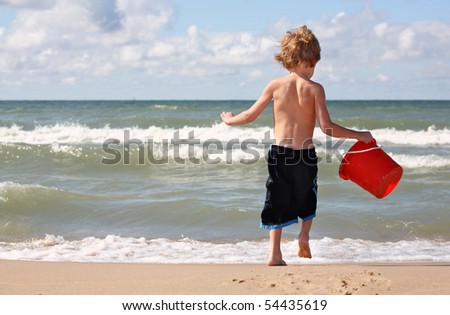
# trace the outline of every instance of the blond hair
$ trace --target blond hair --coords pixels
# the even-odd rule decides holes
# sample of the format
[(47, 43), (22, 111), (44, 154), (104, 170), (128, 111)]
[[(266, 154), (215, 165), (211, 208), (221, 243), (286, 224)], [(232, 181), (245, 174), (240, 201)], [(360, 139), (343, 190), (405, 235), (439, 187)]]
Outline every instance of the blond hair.
[(275, 60), (282, 64), (285, 69), (292, 69), (303, 62), (313, 68), (320, 59), (320, 52), (321, 50), (320, 45), (317, 39), (310, 29), (308, 29), (306, 25), (290, 31), (289, 31), (284, 35), (280, 44), (281, 52), (275, 55)]

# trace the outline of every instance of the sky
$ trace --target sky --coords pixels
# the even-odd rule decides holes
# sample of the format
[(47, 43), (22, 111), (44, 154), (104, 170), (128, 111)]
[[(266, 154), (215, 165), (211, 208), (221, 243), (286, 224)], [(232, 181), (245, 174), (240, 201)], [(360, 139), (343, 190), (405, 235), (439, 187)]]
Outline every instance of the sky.
[(240, 99), (256, 100), (270, 79), (288, 74), (272, 57), (279, 51), (279, 42), (286, 31), (306, 24), (316, 35), (322, 47), (322, 58), (316, 67), (313, 80), (323, 85), (328, 99), (450, 99), (450, 2), (446, 0), (247, 0), (43, 0), (0, 0), (0, 100), (97, 99), (115, 100)]

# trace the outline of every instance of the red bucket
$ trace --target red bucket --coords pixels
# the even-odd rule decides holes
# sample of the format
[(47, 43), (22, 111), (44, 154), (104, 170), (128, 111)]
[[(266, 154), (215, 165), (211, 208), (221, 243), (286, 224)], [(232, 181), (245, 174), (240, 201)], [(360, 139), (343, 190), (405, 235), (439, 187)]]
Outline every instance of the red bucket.
[(354, 144), (344, 156), (339, 169), (339, 176), (345, 180), (349, 179), (378, 198), (383, 198), (392, 192), (399, 182), (401, 178), (403, 171), (402, 167), (398, 164), (377, 145), (375, 139), (370, 143), (366, 143), (359, 141)]

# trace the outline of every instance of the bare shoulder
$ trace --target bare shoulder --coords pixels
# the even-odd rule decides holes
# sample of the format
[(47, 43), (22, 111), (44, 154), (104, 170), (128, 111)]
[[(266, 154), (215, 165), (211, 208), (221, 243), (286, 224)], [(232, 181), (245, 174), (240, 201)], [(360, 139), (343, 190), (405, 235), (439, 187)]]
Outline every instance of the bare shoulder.
[(325, 93), (323, 86), (321, 84), (311, 80), (309, 82), (311, 91), (312, 91), (315, 96), (320, 96), (324, 95), (324, 91)]
[(323, 86), (319, 83), (315, 81), (311, 80), (309, 80), (307, 81), (310, 86), (315, 90), (319, 90), (317, 91), (323, 90)]
[(263, 93), (265, 94), (269, 94), (273, 96), (276, 93), (285, 85), (286, 85), (286, 78), (284, 77), (280, 77), (273, 79), (267, 84)]
[(275, 89), (281, 85), (283, 85), (286, 81), (286, 77), (280, 77), (273, 79), (268, 83), (267, 87), (274, 89)]

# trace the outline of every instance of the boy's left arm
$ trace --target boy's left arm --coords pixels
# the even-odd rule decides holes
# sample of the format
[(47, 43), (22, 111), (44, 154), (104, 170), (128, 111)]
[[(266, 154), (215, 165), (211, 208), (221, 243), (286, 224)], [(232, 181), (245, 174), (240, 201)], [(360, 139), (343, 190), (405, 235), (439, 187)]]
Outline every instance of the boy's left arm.
[(221, 117), (224, 123), (228, 125), (241, 125), (249, 123), (254, 121), (264, 110), (273, 98), (273, 91), (272, 84), (269, 84), (264, 90), (259, 99), (248, 109), (242, 112), (235, 116), (230, 112), (222, 112)]

